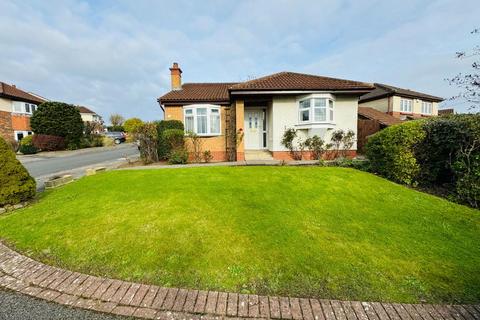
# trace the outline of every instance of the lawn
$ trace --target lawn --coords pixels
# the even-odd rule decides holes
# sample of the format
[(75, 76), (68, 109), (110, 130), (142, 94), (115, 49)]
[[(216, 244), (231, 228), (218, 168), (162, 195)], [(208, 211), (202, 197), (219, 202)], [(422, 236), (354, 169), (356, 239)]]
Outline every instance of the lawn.
[(37, 204), (0, 218), (0, 237), (30, 255), (48, 263), (88, 273), (167, 286), (324, 298), (408, 302), (457, 302), (468, 303), (480, 301), (480, 212), (439, 198), (400, 186), (370, 174), (351, 169), (312, 167), (204, 167), (194, 168), (110, 172), (85, 178), (56, 190), (43, 193)]

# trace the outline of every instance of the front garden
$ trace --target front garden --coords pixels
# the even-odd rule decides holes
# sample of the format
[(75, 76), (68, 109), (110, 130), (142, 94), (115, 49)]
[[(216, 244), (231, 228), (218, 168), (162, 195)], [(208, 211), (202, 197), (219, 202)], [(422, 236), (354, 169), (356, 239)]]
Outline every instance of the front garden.
[(480, 302), (480, 211), (401, 186), (371, 174), (352, 169), (323, 167), (203, 167), (174, 169), (117, 171), (83, 178), (62, 188), (41, 194), (39, 203), (0, 217), (0, 237), (23, 252), (48, 263), (87, 273), (168, 286), (324, 298), (405, 302), (449, 302), (476, 303)]

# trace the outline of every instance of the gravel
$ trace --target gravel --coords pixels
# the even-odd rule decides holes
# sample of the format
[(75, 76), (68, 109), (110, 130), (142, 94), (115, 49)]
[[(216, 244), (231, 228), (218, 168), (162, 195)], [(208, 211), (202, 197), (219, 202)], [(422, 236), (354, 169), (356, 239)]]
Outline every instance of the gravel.
[(129, 318), (98, 313), (81, 309), (68, 307), (30, 297), (25, 295), (10, 291), (6, 291), (0, 288), (0, 320), (61, 320), (73, 319), (92, 320), (125, 320)]

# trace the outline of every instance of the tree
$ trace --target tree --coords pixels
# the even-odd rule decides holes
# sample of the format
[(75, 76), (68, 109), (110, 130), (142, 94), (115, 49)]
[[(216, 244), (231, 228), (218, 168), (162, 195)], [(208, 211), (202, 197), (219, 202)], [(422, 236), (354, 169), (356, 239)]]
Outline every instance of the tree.
[[(474, 59), (471, 66), (473, 70), (471, 73), (460, 73), (450, 79), (446, 79), (449, 83), (449, 84), (457, 87), (461, 89), (461, 92), (457, 95), (450, 98), (449, 100), (462, 100), (470, 104), (469, 109), (473, 110), (479, 108), (480, 108), (480, 45), (476, 45), (471, 51), (461, 51), (456, 53), (456, 57), (459, 59), (465, 59), (470, 58)], [(470, 34), (479, 35), (480, 33), (480, 29), (474, 29)]]
[(123, 124), (124, 129), (127, 133), (134, 134), (136, 133), (143, 124), (143, 122), (141, 119), (137, 118), (129, 118), (131, 119), (127, 119)]
[(15, 154), (3, 138), (0, 137), (0, 207), (7, 205), (13, 205), (23, 201), (25, 201), (35, 196), (36, 188), (35, 180), (30, 176), (28, 172), (16, 158)]
[(119, 114), (111, 114), (110, 117), (110, 122), (113, 128), (114, 127), (119, 127), (123, 125), (124, 121), (124, 117)]
[(30, 120), (32, 131), (36, 134), (41, 134), (55, 136), (64, 137), (66, 145), (71, 149), (78, 148), (83, 134), (84, 125), (78, 108), (73, 105), (60, 102), (43, 102), (34, 113)]

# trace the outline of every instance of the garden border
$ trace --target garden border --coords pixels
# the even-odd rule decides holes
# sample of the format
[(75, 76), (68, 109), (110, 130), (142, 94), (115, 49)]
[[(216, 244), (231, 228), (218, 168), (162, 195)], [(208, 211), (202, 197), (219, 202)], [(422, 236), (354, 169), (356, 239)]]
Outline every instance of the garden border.
[(368, 320), (411, 319), (432, 320), (436, 319), (453, 320), (461, 320), (480, 319), (480, 305), (443, 305), (366, 302), (263, 296), (257, 295), (161, 287), (93, 276), (49, 266), (25, 256), (0, 243), (0, 287), (64, 305), (124, 316), (130, 316), (148, 319), (217, 319), (240, 318), (265, 318), (300, 320), (322, 320), (349, 319)]

